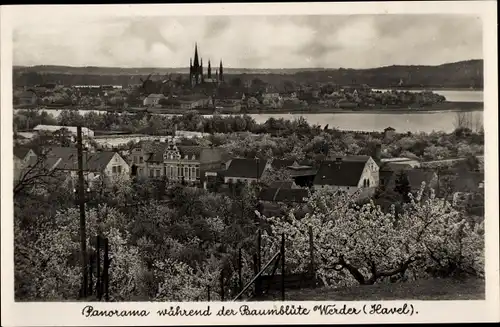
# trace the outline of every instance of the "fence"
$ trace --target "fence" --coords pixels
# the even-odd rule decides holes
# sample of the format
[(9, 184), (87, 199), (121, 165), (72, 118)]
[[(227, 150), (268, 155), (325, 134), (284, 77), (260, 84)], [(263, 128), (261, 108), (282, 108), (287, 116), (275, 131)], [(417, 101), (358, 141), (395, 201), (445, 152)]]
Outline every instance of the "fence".
[[(247, 299), (258, 299), (272, 292), (281, 291), (281, 300), (285, 301), (285, 290), (289, 289), (312, 288), (316, 287), (317, 282), (315, 274), (314, 253), (313, 234), (311, 226), (308, 231), (309, 235), (309, 261), (310, 259), (309, 267), (307, 272), (291, 274), (286, 272), (286, 263), (285, 234), (281, 234), (281, 245), (279, 250), (271, 255), (271, 259), (262, 267), (262, 240), (261, 229), (257, 233), (256, 247), (257, 251), (252, 254), (253, 268), (252, 278), (244, 284), (242, 271), (243, 269), (243, 259), (241, 247), (238, 252), (238, 267), (236, 272), (238, 276), (237, 296), (233, 296), (232, 301), (243, 299), (244, 295), (251, 290), (252, 284), (254, 287), (252, 293)], [(220, 288), (219, 293), (221, 301), (225, 301), (226, 297), (226, 278), (232, 276), (224, 276), (224, 270), (221, 270), (219, 284)], [(211, 288), (207, 285), (207, 300), (211, 301)], [(280, 274), (276, 273), (280, 267)]]
[[(110, 279), (109, 270), (111, 262), (109, 255), (109, 242), (107, 238), (97, 235), (94, 240), (95, 242), (95, 250), (89, 253), (88, 262), (88, 275), (86, 287), (87, 289), (87, 298), (94, 298), (99, 301), (104, 300), (105, 301), (109, 301), (109, 283)], [(80, 290), (80, 299), (82, 296), (82, 290)]]

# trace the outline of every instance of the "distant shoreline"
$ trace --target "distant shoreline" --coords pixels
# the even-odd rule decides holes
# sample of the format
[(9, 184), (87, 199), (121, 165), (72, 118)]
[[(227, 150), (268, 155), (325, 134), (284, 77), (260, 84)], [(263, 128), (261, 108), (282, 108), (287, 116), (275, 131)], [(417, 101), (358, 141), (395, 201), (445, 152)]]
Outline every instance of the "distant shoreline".
[(408, 109), (406, 108), (358, 108), (352, 109), (330, 108), (321, 108), (321, 107), (306, 109), (284, 109), (284, 108), (269, 110), (261, 110), (246, 112), (248, 114), (281, 114), (285, 113), (296, 114), (308, 114), (343, 113), (347, 114), (352, 113), (392, 114), (422, 113), (443, 112), (477, 111), (481, 111), (484, 110), (484, 102), (471, 102), (447, 101), (445, 102), (424, 107)]
[[(316, 106), (310, 106), (306, 109), (302, 108), (286, 108), (259, 110), (243, 110), (239, 112), (218, 112), (222, 115), (241, 115), (245, 114), (249, 115), (260, 114), (327, 114), (354, 114), (359, 113), (382, 114), (396, 114), (446, 112), (479, 111), (484, 111), (484, 102), (446, 101), (446, 102), (434, 104), (429, 106), (410, 109), (404, 108), (381, 108), (380, 106), (375, 108), (351, 108), (347, 109), (335, 108), (328, 108)], [(44, 108), (14, 108), (14, 110), (67, 110), (88, 111), (111, 112), (125, 113), (123, 112), (134, 113), (147, 112), (153, 114), (168, 114), (179, 115), (184, 114), (190, 111), (196, 111), (202, 115), (211, 115), (215, 113), (213, 108), (200, 108), (188, 110), (182, 109), (152, 108), (131, 108), (127, 110), (107, 108), (97, 108), (57, 107), (46, 107)]]

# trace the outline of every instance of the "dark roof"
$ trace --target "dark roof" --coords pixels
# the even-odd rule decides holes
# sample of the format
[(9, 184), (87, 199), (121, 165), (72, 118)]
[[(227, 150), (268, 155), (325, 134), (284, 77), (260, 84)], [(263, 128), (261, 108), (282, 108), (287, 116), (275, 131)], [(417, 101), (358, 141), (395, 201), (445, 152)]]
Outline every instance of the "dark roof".
[(273, 159), (271, 163), (271, 167), (274, 169), (278, 170), (284, 168), (286, 168), (293, 165), (293, 164), (297, 161), (293, 160), (274, 159)]
[[(210, 147), (178, 145), (177, 148), (182, 159), (187, 155), (190, 160), (191, 160), (194, 154), (196, 160), (198, 160), (204, 163), (211, 163), (223, 160), (227, 154), (223, 149), (215, 147)], [(172, 143), (148, 141), (144, 141), (139, 143), (138, 147), (142, 148), (144, 152), (152, 155), (146, 160), (149, 162), (163, 162), (163, 156), (166, 151), (175, 147)]]
[(292, 169), (289, 170), (290, 174), (292, 177), (309, 176), (313, 176), (317, 174), (318, 170), (314, 168), (310, 167), (309, 168), (303, 169), (292, 170)]
[(385, 131), (395, 131), (395, 129), (391, 127), (388, 127), (383, 130)]
[(64, 159), (69, 157), (73, 155), (76, 156), (77, 154), (77, 148), (75, 147), (68, 147), (52, 146), (48, 146), (50, 147), (45, 147), (42, 151), (47, 157), (51, 157), (62, 158)]
[(358, 157), (339, 157), (343, 160), (335, 161), (323, 161), (315, 177), (313, 184), (318, 185), (352, 186), (357, 186), (366, 163), (366, 161), (371, 157), (367, 156)]
[(389, 162), (384, 162), (386, 163), (381, 163), (380, 167), (380, 171), (393, 171), (409, 170), (413, 169), (412, 165), (407, 163)]
[(196, 159), (199, 159), (203, 149), (205, 149), (203, 147), (199, 146), (178, 146), (179, 151), (181, 155), (181, 158), (183, 158), (187, 155), (190, 160), (194, 154)]
[(276, 182), (271, 183), (270, 188), (274, 188), (291, 189), (293, 186), (293, 181), (274, 181)]
[(232, 160), (229, 165), (228, 169), (225, 171), (224, 176), (227, 177), (254, 178), (260, 178), (264, 171), (267, 161), (268, 160), (242, 159), (238, 158)]
[(259, 195), (259, 199), (263, 201), (278, 202), (305, 202), (304, 199), (309, 197), (308, 189), (296, 189), (268, 188), (261, 191)]
[(31, 149), (26, 147), (23, 147), (15, 146), (13, 150), (16, 157), (20, 159), (24, 159), (28, 153)]
[[(116, 152), (108, 151), (102, 151), (104, 152), (99, 152), (91, 154), (90, 155), (87, 159), (88, 170), (93, 171), (100, 172), (106, 168), (106, 167), (112, 159), (115, 154), (117, 154)], [(85, 163), (84, 165), (84, 170), (85, 168)]]
[[(47, 165), (53, 165), (57, 163), (56, 169), (60, 170), (78, 170), (78, 156), (76, 148), (66, 147), (53, 147), (47, 155)], [(111, 151), (103, 151), (101, 152), (92, 153), (84, 152), (83, 155), (83, 168), (85, 171), (100, 172), (105, 169), (106, 165), (110, 162), (112, 158), (116, 153)]]

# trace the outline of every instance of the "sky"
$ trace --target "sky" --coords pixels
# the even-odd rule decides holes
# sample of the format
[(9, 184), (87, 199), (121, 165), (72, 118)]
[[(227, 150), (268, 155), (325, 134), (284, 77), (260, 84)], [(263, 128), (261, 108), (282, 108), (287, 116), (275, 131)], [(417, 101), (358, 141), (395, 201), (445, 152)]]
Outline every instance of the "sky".
[(74, 16), (55, 19), (40, 17), (18, 21), (13, 32), (13, 64), (26, 66), (43, 65), (120, 67), (188, 67), (196, 42), (205, 67), (210, 58), (213, 67), (222, 59), (226, 68), (369, 68), (394, 65), (436, 65), (464, 60), (483, 58), (481, 18), (470, 15), (412, 15), (392, 14), (388, 15), (271, 16), (227, 16), (81, 17)]

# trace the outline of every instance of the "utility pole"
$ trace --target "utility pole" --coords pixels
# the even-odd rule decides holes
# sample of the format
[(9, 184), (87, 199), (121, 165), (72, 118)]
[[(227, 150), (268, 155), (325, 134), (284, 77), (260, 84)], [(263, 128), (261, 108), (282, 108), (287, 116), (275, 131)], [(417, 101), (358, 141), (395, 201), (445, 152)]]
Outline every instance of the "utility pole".
[(79, 182), (78, 189), (78, 194), (80, 217), (80, 234), (81, 250), (82, 280), (81, 297), (86, 299), (87, 295), (87, 279), (88, 275), (87, 270), (86, 230), (85, 207), (85, 190), (83, 168), (83, 157), (82, 134), (82, 127), (77, 125), (77, 143), (78, 165), (78, 178)]

